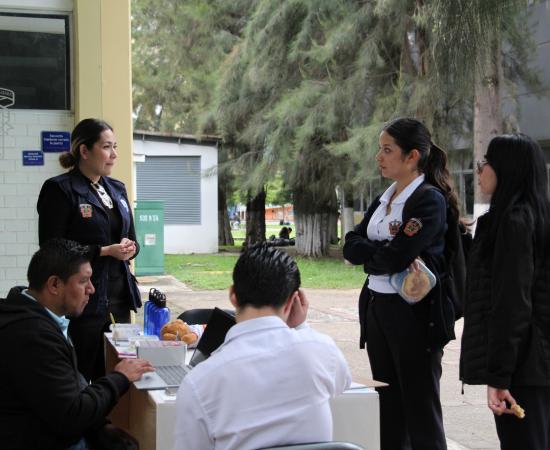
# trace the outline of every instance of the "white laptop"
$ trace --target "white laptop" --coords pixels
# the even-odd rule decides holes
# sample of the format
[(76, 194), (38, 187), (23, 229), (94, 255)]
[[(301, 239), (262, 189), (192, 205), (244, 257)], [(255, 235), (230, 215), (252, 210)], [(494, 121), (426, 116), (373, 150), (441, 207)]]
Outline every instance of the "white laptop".
[(155, 368), (155, 372), (150, 372), (143, 375), (140, 380), (133, 382), (136, 388), (142, 390), (154, 390), (179, 387), (183, 379), (196, 365), (205, 360), (222, 344), (228, 331), (235, 323), (235, 317), (219, 308), (214, 308), (212, 314), (189, 363), (185, 364), (187, 346), (184, 342), (162, 341), (146, 341), (137, 343), (137, 357), (148, 360)]

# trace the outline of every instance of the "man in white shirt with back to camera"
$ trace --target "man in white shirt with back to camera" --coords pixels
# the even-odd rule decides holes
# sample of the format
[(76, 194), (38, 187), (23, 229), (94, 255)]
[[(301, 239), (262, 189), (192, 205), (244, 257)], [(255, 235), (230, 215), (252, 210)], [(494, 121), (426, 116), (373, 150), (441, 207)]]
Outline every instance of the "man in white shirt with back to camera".
[(233, 272), (233, 284), (229, 290), (230, 301), (236, 309), (236, 324), (229, 331), (222, 346), (186, 376), (178, 391), (176, 403), (175, 450), (251, 450), (278, 445), (330, 441), (332, 437), (332, 418), (329, 399), (342, 393), (351, 383), (350, 371), (343, 355), (330, 337), (316, 332), (305, 323), (309, 303), (300, 285), (300, 272), (294, 259), (280, 250), (261, 244), (246, 249), (238, 259)]

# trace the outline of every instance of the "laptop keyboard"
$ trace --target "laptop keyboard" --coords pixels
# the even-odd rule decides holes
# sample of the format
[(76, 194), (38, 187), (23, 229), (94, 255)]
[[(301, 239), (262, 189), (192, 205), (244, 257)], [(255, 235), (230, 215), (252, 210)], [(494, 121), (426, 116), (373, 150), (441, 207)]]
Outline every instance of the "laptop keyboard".
[(175, 365), (173, 366), (163, 366), (155, 367), (157, 374), (165, 381), (167, 385), (172, 386), (179, 386), (187, 373), (187, 370), (181, 366)]

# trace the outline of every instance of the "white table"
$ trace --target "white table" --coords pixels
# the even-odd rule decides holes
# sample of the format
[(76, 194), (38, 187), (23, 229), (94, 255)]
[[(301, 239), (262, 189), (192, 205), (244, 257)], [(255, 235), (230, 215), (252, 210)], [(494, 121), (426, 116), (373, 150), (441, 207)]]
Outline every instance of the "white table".
[[(368, 388), (350, 390), (331, 401), (331, 407), (333, 418), (333, 440), (352, 442), (361, 446), (366, 450), (380, 450), (379, 421), (379, 410), (378, 395), (374, 389)], [(129, 431), (140, 443), (140, 450), (172, 450), (175, 419), (175, 397), (166, 395), (163, 391), (141, 391), (132, 393), (130, 404)]]
[[(129, 391), (125, 394), (111, 415), (114, 424), (124, 428), (140, 442), (140, 450), (172, 450), (173, 438), (173, 432), (175, 421), (175, 396), (167, 395), (164, 390), (146, 391), (137, 390), (132, 384)], [(373, 388), (363, 387), (349, 390), (331, 401), (331, 408), (333, 419), (333, 440), (352, 442), (361, 446), (366, 450), (380, 450), (379, 400), (377, 392)], [(118, 359), (116, 350), (106, 334), (106, 365), (108, 370), (112, 368)]]

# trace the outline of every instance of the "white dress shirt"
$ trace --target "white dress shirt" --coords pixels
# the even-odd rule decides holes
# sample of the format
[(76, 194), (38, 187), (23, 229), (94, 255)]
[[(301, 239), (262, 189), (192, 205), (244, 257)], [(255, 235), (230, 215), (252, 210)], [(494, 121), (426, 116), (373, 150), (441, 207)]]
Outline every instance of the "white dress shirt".
[(329, 399), (343, 392), (351, 383), (350, 371), (343, 355), (330, 337), (316, 332), (304, 324), (292, 330), (278, 316), (269, 316), (239, 322), (229, 330), (224, 343), (210, 358), (196, 367), (185, 378), (178, 391), (176, 403), (175, 450), (205, 450), (209, 449), (238, 450), (250, 450), (269, 446), (296, 443), (327, 441), (332, 440), (332, 420)]
[[(406, 201), (410, 196), (420, 185), (426, 177), (422, 174), (416, 178), (397, 196), (392, 200), (390, 210), (387, 214), (387, 207), (396, 188), (396, 181), (384, 192), (380, 198), (380, 204), (371, 217), (367, 227), (367, 236), (371, 241), (392, 240), (397, 231), (402, 224), (402, 215), (404, 206)], [(384, 275), (369, 275), (368, 280), (369, 289), (381, 293), (394, 293), (398, 292), (390, 285), (390, 274)]]

